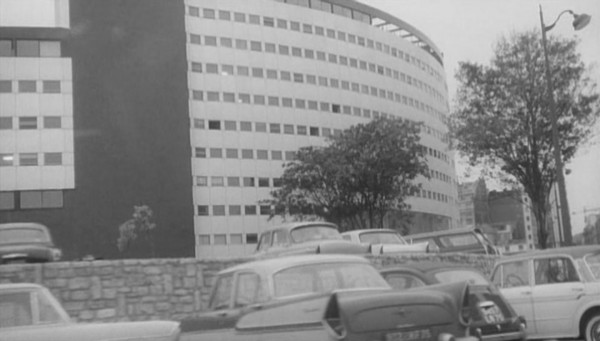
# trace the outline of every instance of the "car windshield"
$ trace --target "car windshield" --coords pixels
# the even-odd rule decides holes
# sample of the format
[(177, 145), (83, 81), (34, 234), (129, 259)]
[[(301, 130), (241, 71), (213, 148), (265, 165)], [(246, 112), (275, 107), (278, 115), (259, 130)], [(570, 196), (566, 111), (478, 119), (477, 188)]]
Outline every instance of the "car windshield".
[(593, 254), (585, 256), (584, 259), (591, 273), (595, 280), (600, 280), (600, 253), (595, 253), (597, 254)]
[(361, 243), (378, 244), (398, 244), (407, 245), (406, 241), (398, 234), (394, 232), (390, 231), (372, 231), (374, 232), (368, 231), (370, 232), (364, 232), (360, 234), (359, 238)]
[(465, 234), (447, 235), (449, 236), (440, 237), (440, 241), (443, 245), (445, 247), (472, 246), (470, 245), (481, 245), (481, 243), (473, 233), (463, 233)]
[(338, 230), (334, 227), (325, 225), (312, 225), (310, 226), (303, 226), (295, 228), (291, 232), (291, 237), (294, 243), (301, 243), (309, 241), (322, 240), (337, 240), (342, 239), (341, 235)]
[(324, 293), (339, 289), (386, 289), (390, 288), (386, 281), (381, 276), (370, 264), (358, 263), (344, 263), (335, 262), (329, 263), (313, 264), (293, 267), (278, 272), (273, 275), (274, 291), (274, 297), (279, 298), (315, 293)]
[(47, 235), (43, 230), (32, 228), (11, 228), (9, 229), (4, 229), (0, 230), (0, 244), (27, 243), (31, 242), (38, 243), (45, 242), (49, 242), (49, 239)]
[(450, 283), (457, 282), (466, 281), (471, 284), (480, 285), (489, 285), (489, 281), (481, 274), (477, 272), (465, 269), (456, 269), (454, 270), (447, 270), (436, 272), (434, 276), (440, 283)]

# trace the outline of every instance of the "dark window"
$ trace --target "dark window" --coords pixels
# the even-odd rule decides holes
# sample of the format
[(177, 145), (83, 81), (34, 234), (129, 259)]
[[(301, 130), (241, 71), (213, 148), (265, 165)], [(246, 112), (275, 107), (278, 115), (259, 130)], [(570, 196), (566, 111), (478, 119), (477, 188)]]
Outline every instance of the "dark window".
[(19, 81), (18, 82), (19, 92), (26, 93), (33, 93), (37, 92), (37, 90), (36, 81), (32, 80), (21, 80)]
[[(257, 214), (257, 210), (255, 205), (247, 205), (245, 206), (244, 207), (245, 215), (255, 215)], [(255, 238), (255, 243), (257, 242)], [(256, 237), (256, 234), (255, 235)]]
[(47, 165), (62, 165), (62, 153), (44, 153), (44, 164)]
[(221, 122), (219, 121), (209, 120), (209, 130), (220, 130), (221, 128)]
[(19, 57), (38, 57), (40, 56), (40, 52), (39, 41), (33, 40), (17, 40), (17, 46), (16, 55)]
[(37, 117), (31, 116), (21, 116), (23, 117), (19, 117), (19, 129), (28, 130), (33, 129), (37, 129)]
[(62, 124), (61, 123), (61, 117), (59, 116), (45, 116), (43, 119), (44, 124), (44, 128), (49, 129), (57, 129), (61, 128)]
[[(250, 234), (246, 234), (246, 244), (256, 244), (258, 240), (258, 238), (257, 234), (253, 233), (248, 233)], [(247, 205), (246, 207), (248, 207)]]
[(43, 88), (43, 92), (46, 93), (60, 93), (61, 91), (61, 85), (60, 81), (52, 80), (45, 80), (42, 82)]
[(11, 93), (12, 91), (12, 81), (8, 80), (0, 80), (0, 93)]
[(199, 216), (208, 216), (208, 205), (198, 205), (197, 208), (197, 212)]

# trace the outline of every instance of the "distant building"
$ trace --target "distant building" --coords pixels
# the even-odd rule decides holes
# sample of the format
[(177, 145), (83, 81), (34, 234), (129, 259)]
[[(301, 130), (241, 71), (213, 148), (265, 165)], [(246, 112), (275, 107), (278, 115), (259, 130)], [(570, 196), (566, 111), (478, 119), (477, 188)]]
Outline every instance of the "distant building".
[(529, 249), (535, 249), (537, 242), (537, 226), (531, 209), (529, 197), (521, 190), (506, 190), (504, 191), (493, 191), (489, 193), (488, 201), (490, 214), (490, 224), (493, 226), (500, 226), (505, 231), (510, 229), (511, 235), (509, 244), (505, 245), (504, 252), (512, 252), (521, 251)]
[(489, 223), (488, 190), (484, 179), (481, 178), (475, 181), (459, 184), (458, 189), (458, 202), (460, 214), (460, 223), (462, 227), (481, 225)]
[(585, 220), (585, 225), (583, 233), (583, 241), (582, 239), (583, 244), (600, 244), (600, 213), (593, 213), (585, 215)]

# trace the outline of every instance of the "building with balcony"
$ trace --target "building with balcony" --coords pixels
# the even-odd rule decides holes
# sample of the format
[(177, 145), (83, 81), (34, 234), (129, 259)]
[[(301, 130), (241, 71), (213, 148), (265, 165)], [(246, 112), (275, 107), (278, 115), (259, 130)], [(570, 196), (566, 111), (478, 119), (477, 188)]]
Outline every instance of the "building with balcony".
[[(449, 149), (448, 126), (448, 98), (442, 54), (429, 38), (405, 21), (354, 0), (318, 0), (187, 0), (175, 1), (141, 0), (92, 2), (81, 0), (70, 0), (70, 37), (63, 45), (64, 54), (72, 60), (73, 124), (58, 131), (71, 129), (73, 155), (63, 157), (63, 163), (73, 162), (74, 180), (61, 206), (51, 210), (6, 205), (0, 212), (2, 220), (34, 219), (49, 225), (63, 245), (70, 245), (65, 255), (99, 254), (110, 258), (119, 256), (115, 248), (118, 226), (130, 217), (134, 205), (144, 204), (152, 208), (157, 220), (155, 239), (158, 256), (237, 257), (252, 253), (260, 231), (281, 221), (278, 217), (269, 221), (270, 207), (260, 204), (279, 183), (283, 163), (292, 159), (298, 147), (325, 144), (327, 138), (351, 126), (380, 116), (397, 117), (424, 123), (421, 139), (431, 172), (431, 179), (419, 178), (423, 190), (409, 199), (416, 228), (427, 230), (458, 227), (457, 189), (453, 153)], [(23, 189), (6, 187), (1, 195), (18, 197)], [(29, 166), (16, 162), (0, 168), (16, 172)], [(21, 127), (14, 124), (0, 132), (24, 133)], [(61, 0), (26, 0), (60, 4)], [(10, 87), (18, 86), (19, 78), (13, 78)]]

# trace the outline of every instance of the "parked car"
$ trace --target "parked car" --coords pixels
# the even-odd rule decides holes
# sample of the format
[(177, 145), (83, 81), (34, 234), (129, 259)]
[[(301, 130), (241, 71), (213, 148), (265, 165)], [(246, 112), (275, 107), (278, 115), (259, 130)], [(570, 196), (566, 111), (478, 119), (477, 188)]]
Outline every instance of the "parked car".
[(480, 229), (476, 228), (458, 228), (454, 229), (444, 230), (425, 233), (406, 235), (405, 239), (413, 243), (426, 242), (436, 245), (440, 253), (455, 252), (459, 252), (480, 254), (499, 255), (499, 250), (494, 246)]
[(336, 224), (325, 222), (294, 222), (271, 228), (261, 233), (259, 239), (256, 250), (255, 255), (259, 257), (266, 256), (276, 256), (298, 254), (313, 254), (317, 253), (330, 254), (366, 254), (371, 252), (369, 247), (355, 244), (343, 239)]
[(406, 264), (381, 270), (380, 273), (393, 288), (399, 290), (404, 290), (457, 282), (469, 282), (468, 307), (472, 321), (464, 329), (484, 341), (489, 340), (526, 340), (526, 322), (524, 317), (519, 316), (500, 292), (497, 287), (493, 284), (479, 271), (471, 267), (455, 263), (439, 262), (420, 262)]
[(408, 253), (422, 253), (435, 251), (434, 247), (430, 249), (428, 242), (409, 244), (397, 231), (390, 229), (362, 229), (358, 230), (352, 230), (341, 233), (343, 238), (357, 244), (368, 246), (370, 245), (373, 254), (385, 254)]
[(349, 255), (302, 255), (273, 258), (241, 264), (222, 271), (218, 274), (210, 298), (208, 310), (197, 317), (184, 320), (181, 325), (184, 339), (192, 341), (217, 340), (406, 340), (474, 341), (478, 339), (464, 335), (470, 311), (460, 315), (467, 290), (465, 283), (452, 283), (433, 290), (417, 290), (402, 292), (393, 290), (370, 263), (364, 257)]
[(144, 340), (161, 341), (174, 341), (179, 340), (180, 332), (178, 323), (171, 321), (157, 321), (81, 324), (72, 322), (67, 314), (60, 304), (46, 288), (37, 284), (19, 283), (17, 284), (0, 284), (0, 340), (21, 341), (38, 341), (56, 340), (67, 341), (74, 340), (101, 341), (115, 340), (124, 341)]
[(501, 258), (497, 262), (493, 270), (492, 279), (517, 312), (527, 319), (527, 330), (530, 338), (539, 339), (579, 338), (588, 341), (600, 341), (600, 245), (588, 245), (531, 251)]
[(28, 263), (57, 261), (61, 259), (62, 255), (61, 250), (54, 245), (51, 236), (47, 227), (41, 224), (28, 222), (26, 223), (8, 223), (0, 224), (0, 264), (4, 264), (18, 262), (24, 262)]

